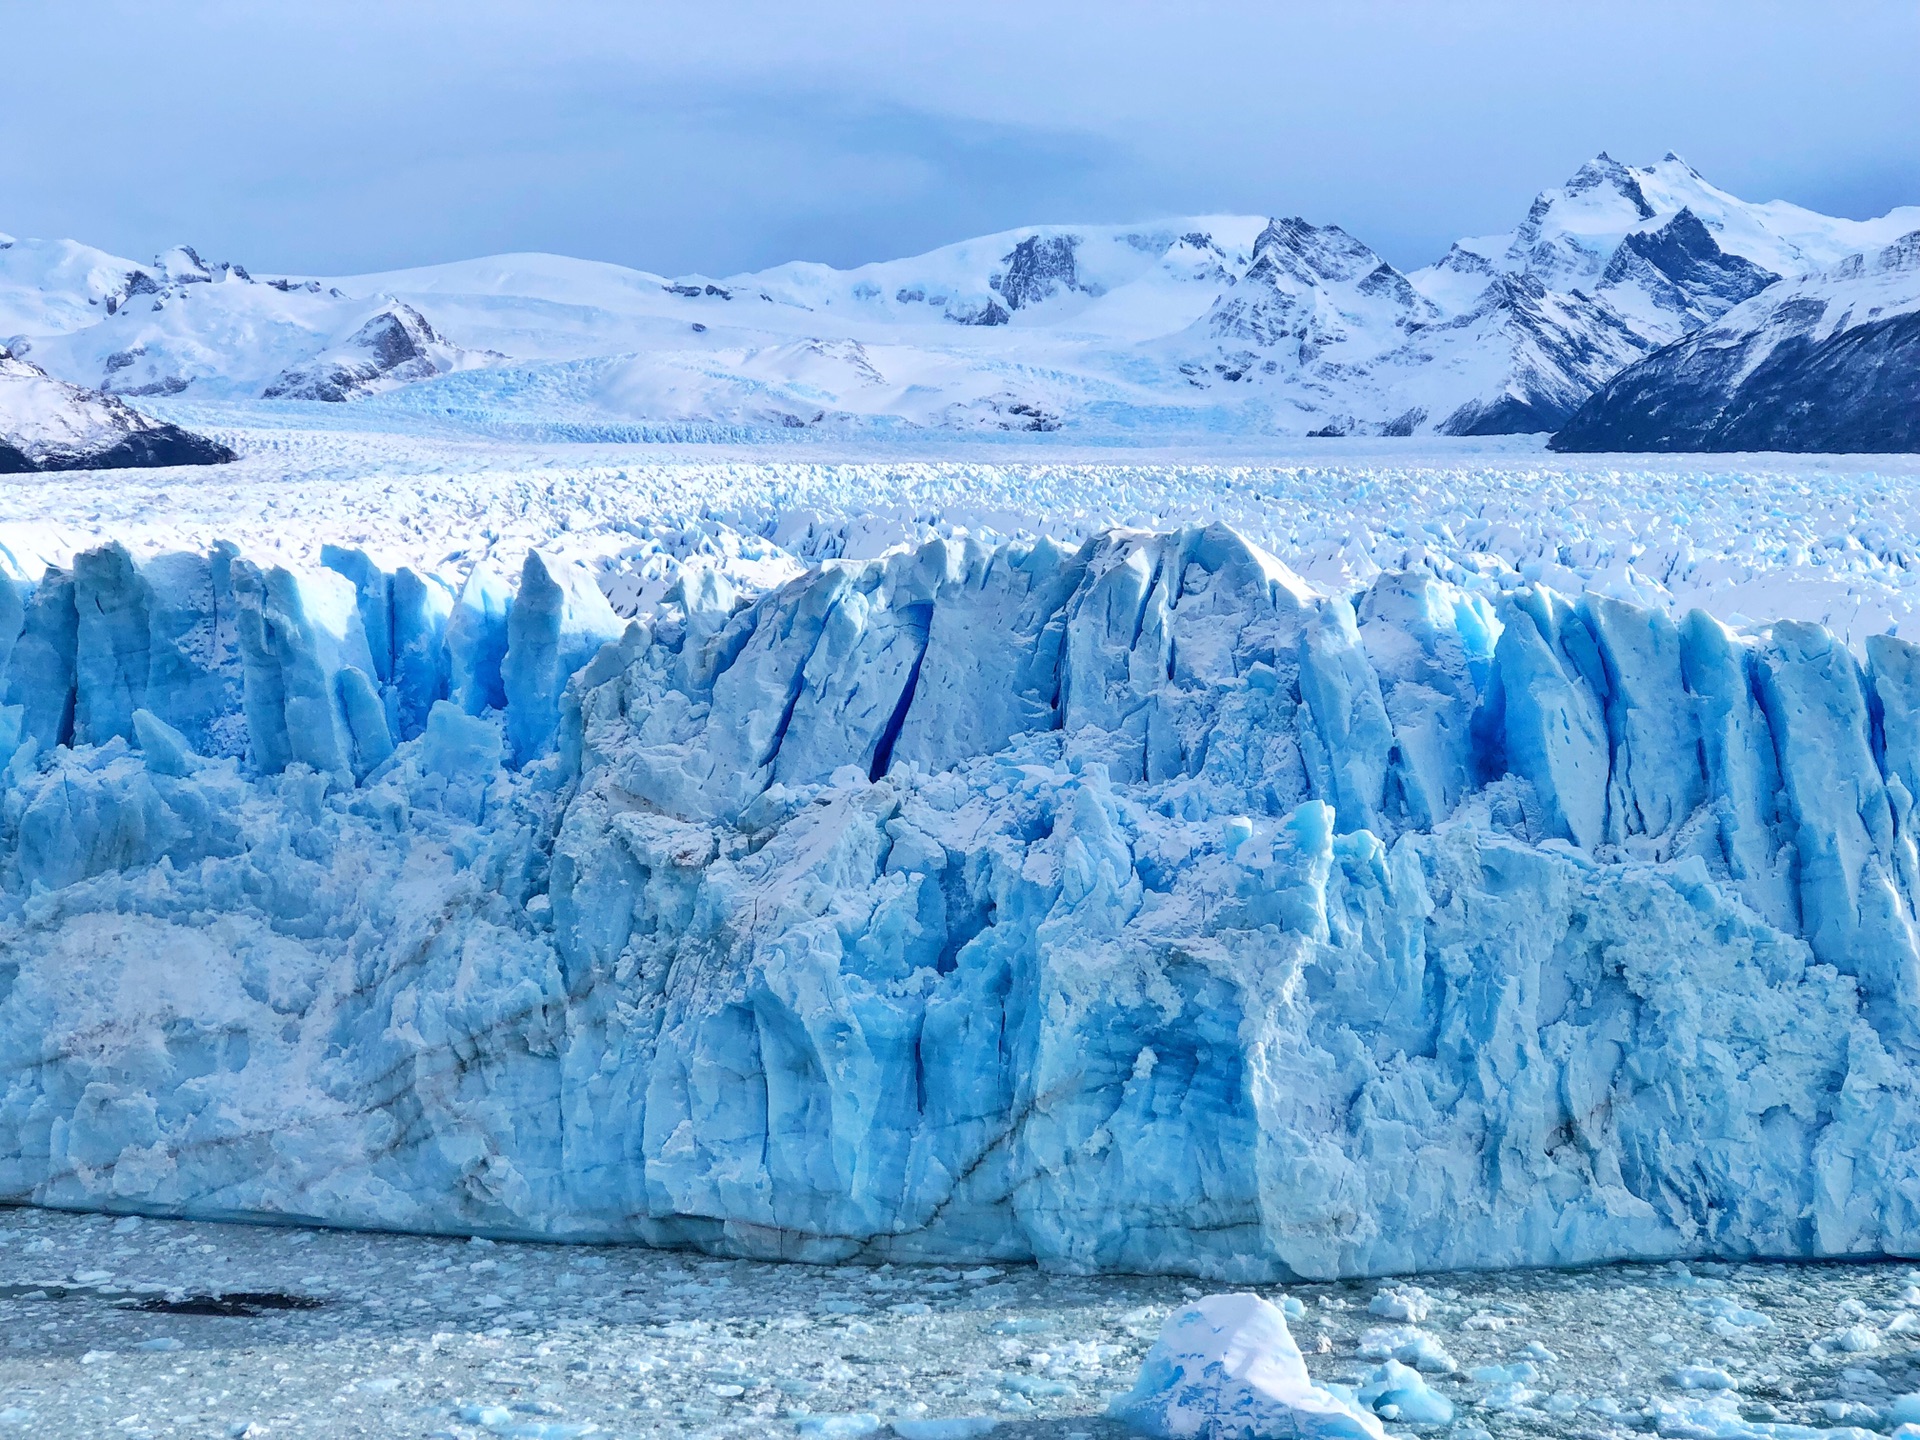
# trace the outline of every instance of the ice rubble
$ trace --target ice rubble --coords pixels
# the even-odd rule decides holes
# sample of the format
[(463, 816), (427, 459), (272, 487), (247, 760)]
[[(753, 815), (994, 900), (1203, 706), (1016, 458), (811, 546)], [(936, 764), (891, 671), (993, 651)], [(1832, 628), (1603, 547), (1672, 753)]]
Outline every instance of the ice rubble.
[(1873, 638), (1863, 666), (1825, 630), (1799, 621), (1738, 635), (1714, 621), (1531, 588), (1493, 599), (1411, 571), (1326, 599), (1230, 529), (1101, 532), (1079, 547), (941, 541), (871, 562), (830, 562), (751, 603), (690, 583), (650, 618), (621, 626), (582, 568), (530, 554), (516, 591), (482, 568), (460, 590), (335, 550), (324, 573), (258, 567), (228, 548), (138, 563), (111, 546), (0, 597), (0, 1156), (0, 1196), (49, 1204), (559, 1237), (630, 1237), (761, 1256), (1014, 1259), (1245, 1280), (1657, 1256), (1919, 1253), (1914, 805), (1920, 790), (1920, 649)]

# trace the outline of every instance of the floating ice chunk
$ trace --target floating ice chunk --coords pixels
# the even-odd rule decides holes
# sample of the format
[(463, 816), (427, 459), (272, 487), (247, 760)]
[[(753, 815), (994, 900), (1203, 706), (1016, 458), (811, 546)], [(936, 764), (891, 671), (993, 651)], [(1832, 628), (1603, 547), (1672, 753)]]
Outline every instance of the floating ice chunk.
[(1528, 1384), (1538, 1378), (1538, 1368), (1530, 1362), (1521, 1361), (1504, 1365), (1489, 1365), (1474, 1367), (1468, 1372), (1471, 1379), (1477, 1382), (1490, 1385), (1513, 1384)]
[(1397, 1286), (1379, 1292), (1371, 1300), (1368, 1307), (1370, 1313), (1383, 1318), (1416, 1324), (1427, 1318), (1431, 1308), (1431, 1301), (1425, 1291), (1417, 1286)]
[(1494, 1385), (1481, 1400), (1481, 1407), (1496, 1414), (1530, 1406), (1540, 1398), (1540, 1392), (1518, 1383), (1500, 1383)]
[(1454, 1417), (1454, 1408), (1451, 1402), (1428, 1387), (1423, 1376), (1411, 1367), (1396, 1360), (1389, 1360), (1374, 1371), (1358, 1395), (1359, 1402), (1370, 1407), (1382, 1418), (1416, 1424), (1450, 1424)]
[(890, 1427), (899, 1440), (974, 1440), (990, 1434), (1000, 1426), (1000, 1420), (993, 1417), (954, 1417), (930, 1419), (895, 1419)]
[(1738, 1388), (1736, 1380), (1724, 1370), (1715, 1367), (1695, 1365), (1687, 1365), (1676, 1368), (1671, 1374), (1672, 1382), (1681, 1389), (1716, 1392), (1734, 1390)]
[(1920, 1393), (1904, 1393), (1894, 1397), (1885, 1408), (1884, 1415), (1886, 1422), (1893, 1425), (1920, 1425)]
[(1868, 1325), (1854, 1325), (1845, 1328), (1827, 1337), (1820, 1343), (1828, 1350), (1854, 1354), (1870, 1352), (1879, 1348), (1882, 1343), (1880, 1335)]
[(1280, 1310), (1256, 1295), (1234, 1294), (1205, 1297), (1170, 1316), (1146, 1358), (1132, 1390), (1112, 1400), (1107, 1414), (1152, 1437), (1325, 1437), (1329, 1440), (1380, 1440), (1384, 1433), (1376, 1419), (1313, 1384)]
[(812, 1440), (857, 1440), (880, 1433), (882, 1423), (878, 1416), (870, 1413), (847, 1413), (840, 1414), (805, 1416), (793, 1421), (797, 1433)]

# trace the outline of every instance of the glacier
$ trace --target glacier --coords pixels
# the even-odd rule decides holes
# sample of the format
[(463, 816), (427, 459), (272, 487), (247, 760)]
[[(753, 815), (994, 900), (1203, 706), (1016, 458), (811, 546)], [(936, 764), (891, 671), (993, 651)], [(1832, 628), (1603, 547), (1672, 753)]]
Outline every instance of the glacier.
[(252, 561), (231, 545), (140, 560), (111, 544), (0, 593), (0, 1200), (53, 1206), (556, 1239), (626, 1239), (762, 1258), (1033, 1260), (1057, 1270), (1183, 1273), (1236, 1282), (1642, 1258), (1920, 1254), (1916, 795), (1920, 797), (1920, 647), (1887, 635), (1850, 646), (1805, 620), (1747, 628), (1529, 585), (1490, 595), (1412, 568), (1327, 596), (1224, 524), (989, 544), (963, 537), (816, 567), (752, 600), (695, 568), (639, 620), (615, 615), (586, 567), (532, 550), (517, 578), (476, 566), (461, 584), (331, 547), (312, 570)]

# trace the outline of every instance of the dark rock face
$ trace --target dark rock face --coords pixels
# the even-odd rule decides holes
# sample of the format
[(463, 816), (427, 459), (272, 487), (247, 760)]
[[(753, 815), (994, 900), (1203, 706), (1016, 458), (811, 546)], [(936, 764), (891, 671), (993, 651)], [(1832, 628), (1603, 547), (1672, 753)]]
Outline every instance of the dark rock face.
[(1920, 452), (1920, 231), (1873, 255), (1853, 257), (1821, 275), (1777, 285), (1700, 330), (1625, 369), (1584, 404), (1550, 443), (1562, 451), (1685, 451)]
[(1454, 411), (1438, 428), (1439, 433), (1453, 436), (1480, 437), (1529, 434), (1550, 431), (1566, 420), (1566, 408), (1548, 396), (1503, 394), (1484, 401), (1471, 402)]
[(983, 307), (963, 306), (958, 309), (948, 309), (945, 313), (946, 318), (956, 323), (977, 326), (994, 326), (1007, 324), (1010, 318), (1009, 312), (997, 302), (989, 300)]
[[(88, 455), (50, 457), (34, 468), (47, 472), (86, 469), (143, 468), (228, 464), (237, 458), (235, 452), (226, 446), (168, 423), (152, 422), (151, 427), (137, 430), (107, 449)], [(4, 458), (0, 456), (0, 468), (4, 468)]]
[(1075, 255), (1079, 240), (1077, 236), (1062, 235), (1050, 237), (1029, 236), (1019, 242), (1002, 260), (1008, 269), (989, 283), (1004, 298), (1008, 310), (1013, 311), (1049, 298), (1063, 290), (1073, 291), (1086, 289), (1077, 278)]
[(1630, 233), (1617, 249), (1600, 281), (1601, 290), (1637, 283), (1648, 292), (1656, 304), (1695, 324), (1707, 323), (1771, 285), (1779, 276), (1746, 259), (1723, 252), (1704, 224), (1688, 209), (1683, 209), (1659, 231)]
[(1786, 336), (1747, 374), (1754, 346), (1703, 333), (1669, 346), (1622, 373), (1590, 399), (1549, 443), (1558, 451), (1674, 451), (1920, 452), (1920, 315), (1912, 312), (1845, 328), (1822, 340), (1805, 333)]
[(424, 316), (410, 306), (396, 302), (367, 320), (340, 349), (320, 356), (307, 364), (284, 371), (263, 389), (262, 398), (343, 402), (384, 382), (402, 383), (430, 377), (440, 370), (428, 347), (445, 344)]
[(0, 347), (0, 475), (79, 470), (221, 464), (237, 458), (230, 448), (135, 410), (116, 397), (58, 381), (9, 350)]

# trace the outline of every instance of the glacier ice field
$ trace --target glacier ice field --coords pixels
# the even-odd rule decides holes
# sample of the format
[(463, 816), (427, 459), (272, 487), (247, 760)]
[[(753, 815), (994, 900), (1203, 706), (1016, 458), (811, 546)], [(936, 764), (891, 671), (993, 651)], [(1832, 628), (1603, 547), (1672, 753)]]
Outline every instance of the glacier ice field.
[(1911, 591), (1910, 474), (1803, 461), (1695, 475), (1470, 449), (1261, 467), (695, 459), (618, 466), (602, 454), (269, 431), (231, 475), (10, 485), (0, 518), (0, 1166), (0, 1199), (50, 1206), (526, 1238), (644, 1241), (748, 1259), (1039, 1265), (1260, 1282), (1619, 1260), (1920, 1255), (1915, 799), (1920, 793), (1920, 649), (1898, 636)]

